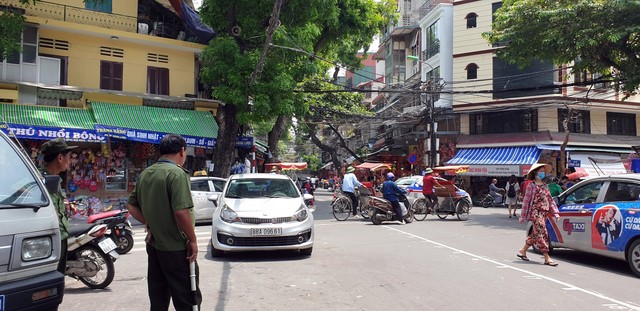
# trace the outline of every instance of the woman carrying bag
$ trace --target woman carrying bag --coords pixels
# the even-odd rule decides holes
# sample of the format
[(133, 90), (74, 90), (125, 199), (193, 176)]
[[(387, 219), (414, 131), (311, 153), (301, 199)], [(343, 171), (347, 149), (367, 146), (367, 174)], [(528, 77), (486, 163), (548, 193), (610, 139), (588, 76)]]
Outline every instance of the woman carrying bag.
[(528, 248), (534, 245), (542, 252), (545, 261), (544, 265), (557, 266), (558, 264), (551, 259), (549, 255), (548, 234), (545, 223), (547, 216), (552, 213), (557, 222), (559, 219), (558, 208), (550, 194), (549, 188), (543, 181), (547, 170), (551, 168), (548, 164), (537, 163), (533, 165), (527, 175), (527, 179), (532, 181), (526, 187), (520, 215), (519, 222), (531, 221), (533, 225), (531, 232), (527, 238), (524, 245), (518, 252), (517, 257), (525, 261), (529, 261), (526, 255)]

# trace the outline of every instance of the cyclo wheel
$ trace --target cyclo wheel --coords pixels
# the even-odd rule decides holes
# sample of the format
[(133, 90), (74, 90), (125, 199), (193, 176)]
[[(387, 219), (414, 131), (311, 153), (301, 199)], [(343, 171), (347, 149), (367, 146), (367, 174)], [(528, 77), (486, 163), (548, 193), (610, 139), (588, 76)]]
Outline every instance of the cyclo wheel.
[(413, 212), (413, 218), (417, 221), (421, 221), (425, 220), (428, 214), (427, 213), (427, 206), (426, 208), (427, 200), (424, 198), (419, 198), (414, 201), (414, 202), (411, 207), (411, 209)]
[(359, 210), (359, 214), (365, 219), (369, 219), (369, 211), (367, 207), (367, 206), (362, 205), (362, 202), (360, 202)]
[(447, 218), (448, 214), (443, 214), (439, 212), (438, 211), (440, 207), (439, 208), (439, 203), (436, 203), (436, 204), (433, 209), (434, 209), (434, 212), (438, 218), (443, 220)]
[(468, 219), (469, 215), (469, 207), (468, 203), (464, 200), (458, 200), (458, 201), (455, 206), (456, 206), (456, 212), (458, 219), (462, 221), (466, 221)]
[(352, 211), (351, 210), (351, 199), (345, 196), (341, 196), (334, 201), (331, 206), (332, 208), (332, 212), (335, 219), (339, 221), (344, 221), (348, 218)]

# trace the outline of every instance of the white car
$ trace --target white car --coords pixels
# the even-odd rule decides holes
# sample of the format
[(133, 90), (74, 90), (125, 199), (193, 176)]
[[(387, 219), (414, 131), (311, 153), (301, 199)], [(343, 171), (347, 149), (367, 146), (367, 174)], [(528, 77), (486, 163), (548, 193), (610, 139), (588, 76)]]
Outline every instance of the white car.
[(221, 194), (226, 183), (226, 179), (217, 177), (190, 177), (191, 185), (191, 193), (194, 205), (194, 211), (196, 218), (196, 222), (209, 222), (215, 209), (215, 205), (207, 199), (211, 195), (219, 195)]
[(304, 201), (314, 198), (308, 194), (302, 195), (294, 183), (288, 176), (276, 174), (261, 173), (232, 175), (229, 179), (221, 196), (212, 195), (208, 198), (215, 202), (217, 206), (212, 217), (211, 253), (213, 257), (220, 257), (226, 252), (241, 251), (299, 250), (301, 255), (311, 256), (314, 242), (314, 219), (312, 213), (314, 209), (308, 207)]
[(410, 186), (417, 182), (422, 180), (423, 176), (419, 175), (410, 175), (412, 176), (407, 176), (399, 178), (395, 182), (398, 187), (405, 190)]

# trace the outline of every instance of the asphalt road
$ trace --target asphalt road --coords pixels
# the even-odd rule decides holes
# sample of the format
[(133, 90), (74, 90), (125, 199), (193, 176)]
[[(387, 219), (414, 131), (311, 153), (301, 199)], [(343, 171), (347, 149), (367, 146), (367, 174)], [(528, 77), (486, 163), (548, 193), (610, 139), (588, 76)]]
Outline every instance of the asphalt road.
[[(555, 250), (552, 256), (559, 264), (558, 268), (545, 266), (541, 255), (529, 252), (530, 263), (518, 260), (516, 252), (524, 242), (523, 226), (513, 218), (509, 219), (505, 208), (473, 208), (467, 222), (449, 218), (442, 220), (429, 216), (425, 221), (402, 225), (391, 223), (376, 226), (360, 218), (337, 222), (329, 211), (330, 194), (320, 190), (315, 193), (317, 202), (314, 251), (311, 257), (300, 257), (296, 252), (268, 252), (227, 254), (221, 259), (212, 259), (206, 251), (210, 235), (210, 226), (198, 226), (196, 230), (200, 247), (201, 288), (204, 296), (203, 310), (510, 310), (640, 310), (639, 279), (633, 275), (625, 262), (566, 250)], [(146, 279), (146, 256), (141, 228), (136, 228), (135, 245), (131, 253), (123, 256), (116, 262), (116, 277), (111, 286), (104, 290), (90, 290), (78, 281), (68, 278), (64, 301), (59, 310), (148, 310)]]

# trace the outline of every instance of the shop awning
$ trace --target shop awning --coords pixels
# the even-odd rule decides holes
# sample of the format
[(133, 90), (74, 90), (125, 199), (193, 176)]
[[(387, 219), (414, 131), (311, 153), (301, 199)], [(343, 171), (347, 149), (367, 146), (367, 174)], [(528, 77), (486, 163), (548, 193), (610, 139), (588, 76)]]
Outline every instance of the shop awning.
[(454, 175), (458, 174), (465, 173), (469, 170), (469, 166), (467, 165), (453, 165), (451, 166), (446, 166), (434, 167), (433, 170), (436, 171), (442, 172), (446, 175)]
[(387, 163), (376, 163), (366, 162), (356, 166), (355, 168), (360, 169), (368, 169), (372, 171), (373, 171), (385, 168), (390, 169), (392, 168), (392, 165)]
[(155, 107), (93, 102), (91, 106), (96, 120), (95, 130), (100, 134), (116, 138), (142, 142), (159, 143), (165, 134), (179, 134), (183, 136), (189, 146), (214, 148), (218, 131), (218, 126), (213, 115), (209, 112)]
[(269, 163), (265, 164), (265, 170), (270, 171), (272, 167), (276, 166), (283, 170), (302, 170), (307, 168), (307, 163), (305, 162), (288, 163), (286, 162), (280, 162), (276, 163)]
[(576, 172), (580, 173), (581, 177), (590, 176), (602, 176), (627, 173), (627, 169), (625, 168), (622, 160), (619, 155), (608, 154), (592, 154), (584, 153), (586, 154), (571, 153), (570, 158), (571, 164), (574, 168)]
[(84, 142), (98, 142), (105, 141), (105, 137), (97, 134), (94, 128), (95, 120), (90, 111), (83, 109), (50, 106), (32, 105), (0, 104), (0, 128), (7, 134), (16, 138), (43, 139), (49, 140), (58, 137), (62, 137), (69, 141)]
[(454, 157), (445, 163), (448, 165), (473, 165), (477, 164), (486, 165), (530, 165), (537, 162), (541, 153), (541, 150), (534, 146), (525, 146), (523, 147), (509, 147), (487, 148), (475, 148), (459, 149)]

